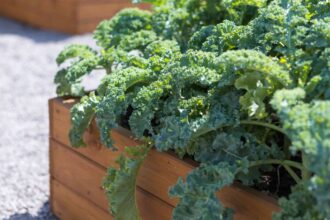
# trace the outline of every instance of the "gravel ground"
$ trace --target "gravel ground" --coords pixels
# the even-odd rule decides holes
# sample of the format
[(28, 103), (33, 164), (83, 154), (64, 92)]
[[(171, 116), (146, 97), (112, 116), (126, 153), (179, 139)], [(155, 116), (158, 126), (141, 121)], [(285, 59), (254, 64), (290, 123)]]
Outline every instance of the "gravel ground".
[(34, 29), (0, 17), (0, 220), (54, 219), (49, 210), (49, 205), (48, 140), (48, 115), (47, 100), (55, 95), (55, 87), (53, 83), (53, 78), (57, 68), (55, 61), (56, 56), (63, 47), (71, 43), (84, 43), (93, 46), (93, 41), (91, 35), (75, 36), (70, 36), (62, 34)]

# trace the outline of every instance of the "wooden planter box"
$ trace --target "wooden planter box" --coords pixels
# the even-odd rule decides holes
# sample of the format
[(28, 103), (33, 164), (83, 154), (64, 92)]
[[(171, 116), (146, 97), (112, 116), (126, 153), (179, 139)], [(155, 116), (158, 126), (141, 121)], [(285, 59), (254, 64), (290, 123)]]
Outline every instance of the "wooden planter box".
[[(93, 31), (102, 20), (110, 18), (123, 8), (132, 7), (137, 7), (137, 5), (133, 5), (130, 0), (0, 0), (0, 16), (2, 15), (25, 23), (40, 28), (63, 32), (71, 34), (79, 34)], [(139, 7), (147, 9), (148, 5), (144, 4), (140, 4)]]
[[(68, 133), (71, 126), (70, 117), (70, 109), (76, 100), (64, 100), (60, 98), (56, 98), (49, 101), (50, 119), (50, 158), (51, 188), (51, 208), (55, 215), (64, 220), (78, 219), (81, 220), (103, 220), (112, 219), (112, 217), (108, 212), (108, 203), (101, 186), (102, 180), (106, 174), (106, 169), (110, 166), (115, 165), (115, 159), (123, 150), (125, 146), (139, 145), (138, 141), (133, 139), (129, 131), (122, 128), (114, 129), (111, 134), (115, 141), (115, 145), (120, 151), (113, 152), (103, 147), (100, 143), (96, 126), (94, 125), (87, 131), (84, 137), (88, 147), (79, 149), (71, 148), (68, 137)], [(169, 199), (168, 192), (169, 187), (176, 183), (179, 176), (185, 177), (195, 166), (192, 161), (184, 161), (179, 159), (174, 155), (167, 153), (160, 153), (152, 149), (140, 172), (137, 184), (137, 195), (139, 207), (142, 216), (144, 220), (167, 220), (171, 219), (171, 214), (173, 209), (179, 200), (170, 198)], [(275, 200), (261, 193), (239, 185), (238, 183), (219, 191), (218, 196), (225, 206), (235, 209), (235, 220), (264, 220), (271, 219), (272, 213), (279, 210)]]

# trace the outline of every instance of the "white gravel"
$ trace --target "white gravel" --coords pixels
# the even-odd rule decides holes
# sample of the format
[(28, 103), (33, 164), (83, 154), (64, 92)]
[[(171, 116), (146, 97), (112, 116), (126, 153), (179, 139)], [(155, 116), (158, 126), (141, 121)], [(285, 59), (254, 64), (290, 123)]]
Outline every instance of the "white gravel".
[(56, 56), (64, 46), (73, 43), (81, 43), (93, 45), (92, 35), (76, 36), (70, 36), (62, 34), (34, 29), (0, 17), (0, 220), (54, 219), (49, 210), (49, 186), (48, 143), (48, 111), (47, 100), (55, 95), (55, 87), (53, 83), (53, 78), (58, 68), (55, 63)]

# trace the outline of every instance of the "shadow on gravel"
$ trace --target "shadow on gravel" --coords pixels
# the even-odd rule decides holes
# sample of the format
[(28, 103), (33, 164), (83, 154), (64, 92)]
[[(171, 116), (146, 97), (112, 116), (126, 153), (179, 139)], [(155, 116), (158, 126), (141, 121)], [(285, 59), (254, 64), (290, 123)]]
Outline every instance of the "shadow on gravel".
[(52, 42), (61, 41), (66, 39), (72, 37), (72, 36), (60, 33), (33, 28), (30, 28), (32, 27), (0, 16), (0, 35), (17, 35), (29, 38), (30, 39), (37, 43), (41, 43)]
[(3, 220), (59, 220), (59, 219), (55, 217), (55, 216), (51, 214), (50, 209), (49, 202), (46, 202), (40, 209), (37, 214), (38, 215), (31, 215), (30, 213), (14, 214), (8, 218), (4, 218)]

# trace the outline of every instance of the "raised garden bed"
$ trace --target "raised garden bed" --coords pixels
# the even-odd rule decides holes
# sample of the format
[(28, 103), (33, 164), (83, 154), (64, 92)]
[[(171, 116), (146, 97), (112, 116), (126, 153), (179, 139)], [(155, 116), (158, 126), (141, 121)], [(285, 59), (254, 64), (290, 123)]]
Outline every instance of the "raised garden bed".
[[(66, 175), (77, 182), (71, 186), (52, 173), (56, 180), (76, 193), (83, 189), (82, 182), (88, 183), (82, 197), (87, 199), (101, 210), (107, 211), (106, 200), (97, 206), (99, 199), (92, 200), (92, 187), (101, 192), (101, 180), (104, 175), (103, 187), (109, 200), (109, 209), (116, 219), (130, 220), (145, 219), (171, 219), (177, 220), (270, 219), (278, 220), (297, 219), (325, 220), (330, 218), (330, 160), (330, 116), (329, 39), (329, 5), (324, 1), (290, 1), (272, 0), (243, 1), (193, 0), (189, 1), (135, 0), (135, 2), (152, 2), (154, 6), (152, 11), (133, 9), (124, 9), (110, 20), (100, 23), (93, 35), (99, 48), (95, 50), (85, 45), (74, 44), (65, 48), (56, 59), (59, 68), (54, 81), (57, 85), (56, 93), (60, 97), (76, 97), (79, 102), (74, 105), (74, 100), (57, 100), (62, 107), (52, 111), (52, 137), (55, 142), (66, 146), (72, 157), (68, 157), (68, 168), (60, 168), (57, 176)], [(105, 75), (96, 90), (92, 92), (85, 91), (82, 84), (83, 77), (95, 70), (103, 70)], [(97, 177), (84, 174), (86, 169), (64, 173), (82, 161), (72, 159), (77, 153), (96, 167), (92, 174), (99, 173)], [(278, 199), (280, 211), (271, 216), (272, 212), (279, 209), (275, 204), (240, 186), (236, 182), (271, 194)], [(58, 209), (53, 201), (54, 213), (68, 211), (66, 204)], [(55, 114), (62, 114), (65, 108), (66, 118), (59, 117), (55, 120)], [(167, 152), (173, 152), (181, 158), (191, 158), (183, 161)], [(81, 150), (69, 150), (70, 144)], [(53, 163), (65, 157), (60, 155)], [(143, 142), (134, 141), (133, 135)], [(170, 199), (167, 194), (178, 199)]]
[(122, 9), (128, 7), (135, 7), (146, 8), (150, 7), (146, 4), (133, 5), (130, 0), (0, 0), (0, 16), (5, 16), (39, 28), (63, 32), (71, 34), (79, 34), (93, 31), (102, 20), (111, 18), (115, 14)]
[[(51, 184), (51, 207), (53, 212), (62, 219), (113, 219), (108, 210), (108, 203), (102, 187), (102, 180), (106, 175), (106, 169), (110, 166), (116, 166), (115, 161), (119, 154), (122, 153), (125, 146), (140, 145), (139, 141), (133, 139), (131, 133), (127, 130), (123, 128), (114, 129), (111, 134), (117, 148), (118, 152), (113, 152), (102, 146), (99, 140), (98, 131), (94, 124), (86, 131), (84, 138), (88, 147), (78, 149), (70, 147), (70, 143), (68, 135), (71, 126), (70, 117), (70, 109), (76, 101), (72, 99), (65, 99), (57, 98), (49, 101), (50, 119), (50, 162)], [(151, 150), (139, 174), (137, 185), (137, 196), (139, 208), (142, 216), (144, 220), (152, 220), (157, 219), (164, 220), (171, 219), (172, 210), (177, 204), (179, 200), (168, 197), (168, 190), (177, 180), (179, 176), (184, 177), (195, 167), (194, 162), (188, 160), (184, 161), (169, 153), (160, 153), (155, 150)], [(279, 210), (276, 201), (260, 192), (244, 187), (238, 184), (234, 184), (233, 186), (225, 188), (218, 193), (218, 197), (226, 207), (232, 207), (235, 211), (235, 219), (240, 220), (253, 220), (260, 219), (264, 220), (271, 219), (272, 213)]]

